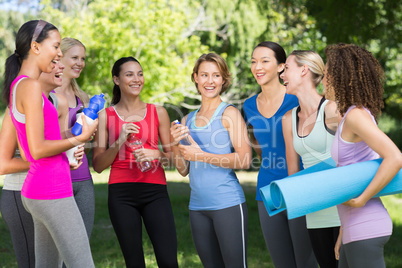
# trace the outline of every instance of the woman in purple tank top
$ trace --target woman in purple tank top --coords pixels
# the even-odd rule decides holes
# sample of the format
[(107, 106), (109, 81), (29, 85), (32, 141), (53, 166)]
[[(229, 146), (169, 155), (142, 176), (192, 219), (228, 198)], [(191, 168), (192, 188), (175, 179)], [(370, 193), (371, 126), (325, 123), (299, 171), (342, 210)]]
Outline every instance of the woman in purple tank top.
[(28, 22), (21, 26), (16, 37), (16, 49), (14, 54), (7, 58), (5, 72), (5, 79), (3, 97), (9, 107), (11, 118), (16, 129), (19, 143), (26, 158), (30, 163), (30, 167), (21, 191), (23, 205), (32, 216), (34, 224), (35, 242), (35, 267), (60, 267), (63, 260), (68, 267), (94, 267), (88, 239), (82, 218), (72, 195), (71, 179), (68, 161), (64, 151), (86, 142), (94, 132), (97, 126), (97, 120), (91, 127), (84, 123), (81, 135), (67, 139), (62, 139), (58, 119), (57, 111), (48, 99), (51, 90), (43, 90), (38, 78), (42, 72), (50, 73), (56, 66), (62, 55), (60, 48), (60, 34), (55, 26), (42, 20), (35, 20)]
[(373, 179), (364, 191), (359, 196), (337, 206), (341, 222), (341, 230), (335, 250), (336, 257), (339, 258), (339, 267), (366, 267), (378, 268), (385, 267), (384, 254), (384, 246), (392, 233), (392, 221), (380, 198), (372, 198), (387, 185), (402, 167), (402, 156), (397, 146), (377, 127), (375, 116), (379, 115), (382, 107), (384, 73), (379, 63), (370, 52), (353, 44), (338, 44), (327, 47), (325, 51), (327, 58), (325, 77), (323, 81), (326, 91), (335, 98), (340, 112), (343, 118), (336, 132), (331, 151), (332, 156), (339, 167), (381, 157), (383, 160)]
[[(85, 47), (79, 40), (68, 37), (64, 37), (61, 42), (61, 50), (63, 54), (61, 61), (65, 67), (63, 74), (63, 78), (62, 85), (54, 90), (55, 92), (62, 95), (67, 99), (69, 108), (68, 120), (64, 121), (66, 129), (70, 129), (76, 121), (76, 116), (81, 107), (89, 105), (89, 97), (85, 92), (81, 90), (76, 81), (85, 66)], [(95, 209), (95, 194), (93, 182), (88, 163), (87, 156), (84, 154), (82, 161), (82, 165), (77, 169), (71, 171), (71, 177), (73, 188), (74, 198), (76, 202), (84, 221), (88, 237), (90, 237), (93, 228)], [(90, 144), (87, 144), (86, 151), (88, 153)]]

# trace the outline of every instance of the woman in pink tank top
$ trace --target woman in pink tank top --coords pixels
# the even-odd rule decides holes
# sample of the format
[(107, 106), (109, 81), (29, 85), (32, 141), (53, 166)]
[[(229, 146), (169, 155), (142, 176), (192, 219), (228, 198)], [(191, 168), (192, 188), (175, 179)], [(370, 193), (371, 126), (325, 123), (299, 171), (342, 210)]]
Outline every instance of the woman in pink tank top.
[(48, 99), (50, 91), (43, 91), (38, 78), (42, 72), (50, 73), (56, 66), (62, 55), (60, 48), (60, 34), (55, 26), (42, 20), (27, 21), (19, 30), (16, 39), (16, 51), (6, 60), (5, 79), (3, 97), (10, 109), (11, 118), (16, 129), (19, 142), (26, 158), (30, 163), (30, 169), (26, 178), (21, 192), (23, 205), (33, 218), (35, 231), (35, 254), (37, 267), (59, 267), (63, 261), (70, 267), (94, 267), (88, 240), (83, 222), (72, 194), (71, 180), (69, 166), (65, 151), (88, 140), (97, 127), (97, 122), (90, 126), (85, 124), (81, 135), (67, 139), (62, 139), (58, 122), (58, 115), (55, 108)]
[(384, 254), (384, 246), (392, 232), (392, 222), (380, 198), (372, 198), (387, 185), (402, 167), (402, 156), (397, 146), (377, 127), (375, 116), (379, 115), (382, 107), (384, 73), (379, 63), (370, 52), (353, 44), (336, 44), (326, 48), (327, 61), (325, 75), (323, 82), (326, 90), (329, 94), (335, 97), (340, 113), (343, 118), (336, 132), (331, 152), (333, 158), (339, 167), (359, 162), (370, 160), (381, 157), (383, 160), (376, 174), (365, 190), (359, 196), (337, 206), (341, 222), (341, 232), (334, 250), (339, 262), (339, 267), (366, 267), (378, 268), (385, 267)]

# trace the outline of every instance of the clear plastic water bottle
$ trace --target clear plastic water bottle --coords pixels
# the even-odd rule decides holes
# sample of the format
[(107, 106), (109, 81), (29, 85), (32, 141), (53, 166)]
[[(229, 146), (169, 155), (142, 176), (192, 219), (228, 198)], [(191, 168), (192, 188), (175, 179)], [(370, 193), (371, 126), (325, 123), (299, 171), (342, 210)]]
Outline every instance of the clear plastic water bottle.
[[(144, 148), (141, 139), (140, 139), (134, 134), (130, 134), (127, 140), (129, 144), (129, 146), (133, 151), (133, 152), (139, 149), (143, 149)], [(143, 161), (145, 162), (137, 162), (137, 164), (141, 172), (145, 172), (151, 169), (153, 166), (152, 162), (148, 161)]]
[[(188, 136), (187, 136), (185, 137), (181, 140), (181, 143), (184, 145), (191, 145), (190, 141), (189, 140)], [(180, 121), (178, 121), (177, 119), (173, 121), (176, 125), (177, 124), (181, 125)]]
[[(83, 109), (82, 113), (85, 115), (85, 119), (88, 125), (91, 125), (93, 121), (97, 119), (98, 117), (98, 112), (103, 109), (105, 102), (104, 98), (104, 94), (102, 93), (103, 94), (93, 96), (90, 100), (89, 102), (89, 106), (88, 107)], [(80, 135), (82, 132), (82, 117), (80, 116), (76, 118), (78, 119), (70, 131), (76, 136)]]

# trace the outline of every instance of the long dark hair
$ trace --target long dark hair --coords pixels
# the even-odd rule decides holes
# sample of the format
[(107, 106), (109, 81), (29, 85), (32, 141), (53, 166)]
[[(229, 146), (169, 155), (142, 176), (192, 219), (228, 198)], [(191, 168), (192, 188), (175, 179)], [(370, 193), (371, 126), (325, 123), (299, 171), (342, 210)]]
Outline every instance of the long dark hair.
[[(124, 63), (129, 62), (131, 61), (136, 62), (141, 66), (140, 62), (138, 60), (133, 57), (129, 56), (130, 57), (123, 57), (117, 60), (114, 64), (112, 70), (112, 77), (116, 76), (117, 77), (119, 76), (121, 69), (121, 67)], [(117, 104), (120, 100), (121, 98), (121, 94), (120, 87), (114, 83), (113, 91), (113, 95), (111, 103), (113, 105)]]
[[(21, 68), (22, 61), (27, 58), (33, 41), (40, 43), (48, 37), (48, 32), (52, 30), (58, 30), (53, 24), (43, 21), (39, 20), (32, 20), (23, 24), (20, 28), (17, 34), (15, 44), (16, 42), (16, 47), (15, 51), (12, 55), (8, 57), (5, 64), (4, 81), (2, 96), (4, 101), (8, 106), (9, 102), (10, 88), (13, 81), (17, 76)], [(35, 40), (33, 40), (34, 34), (36, 31)], [(38, 27), (42, 27), (43, 26), (42, 30)]]
[[(278, 65), (286, 62), (286, 57), (287, 59), (286, 53), (282, 46), (274, 42), (269, 41), (265, 41), (260, 43), (254, 48), (254, 50), (259, 47), (265, 47), (271, 49), (274, 53)], [(282, 70), (279, 74), (279, 75), (282, 74), (283, 71)]]

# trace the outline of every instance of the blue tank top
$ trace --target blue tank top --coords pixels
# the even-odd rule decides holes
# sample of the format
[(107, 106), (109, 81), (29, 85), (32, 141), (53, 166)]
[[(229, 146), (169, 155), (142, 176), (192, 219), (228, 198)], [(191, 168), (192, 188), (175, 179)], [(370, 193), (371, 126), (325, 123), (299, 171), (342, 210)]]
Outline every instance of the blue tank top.
[(288, 176), (285, 148), (285, 144), (283, 136), (282, 125), (282, 117), (286, 112), (299, 105), (297, 97), (293, 95), (286, 94), (280, 107), (272, 117), (268, 118), (264, 117), (258, 110), (256, 101), (258, 94), (246, 100), (243, 106), (245, 120), (247, 125), (251, 125), (253, 128), (253, 132), (256, 139), (262, 150), (262, 160), (258, 176), (256, 196), (256, 200), (262, 201), (260, 192), (260, 188), (270, 184), (272, 181), (281, 179)]
[[(219, 167), (205, 162), (190, 161), (190, 165), (189, 174), (191, 191), (189, 209), (192, 210), (217, 210), (226, 208), (240, 204), (245, 202), (243, 190), (233, 169)], [(202, 127), (195, 126), (195, 120), (198, 110), (191, 112), (188, 116), (186, 123), (190, 130), (190, 135), (203, 151), (215, 154), (226, 154), (234, 152), (228, 131), (226, 130), (221, 121), (223, 112), (229, 104), (222, 102), (218, 107), (214, 113), (208, 124)]]

